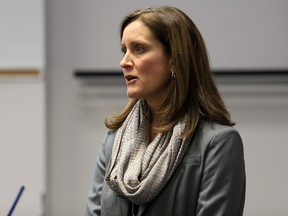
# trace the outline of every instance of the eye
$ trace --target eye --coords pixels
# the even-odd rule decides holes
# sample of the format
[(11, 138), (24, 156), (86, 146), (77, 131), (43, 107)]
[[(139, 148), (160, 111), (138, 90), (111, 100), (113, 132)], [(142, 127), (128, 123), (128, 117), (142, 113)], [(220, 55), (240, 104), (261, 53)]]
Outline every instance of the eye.
[(121, 47), (121, 52), (124, 56), (126, 54), (127, 50), (127, 48), (125, 47)]
[(140, 45), (137, 45), (135, 48), (135, 52), (138, 54), (140, 54), (144, 52), (144, 47)]

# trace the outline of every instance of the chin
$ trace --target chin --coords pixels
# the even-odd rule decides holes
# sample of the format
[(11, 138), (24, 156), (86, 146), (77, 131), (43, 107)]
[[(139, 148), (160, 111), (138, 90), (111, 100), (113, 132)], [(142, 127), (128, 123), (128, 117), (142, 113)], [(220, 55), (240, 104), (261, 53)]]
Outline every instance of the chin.
[(139, 96), (140, 95), (136, 93), (138, 92), (128, 91), (127, 92), (127, 96), (130, 98), (138, 98)]
[(127, 94), (128, 97), (132, 99), (138, 98), (140, 97), (135, 96), (137, 95), (131, 94)]

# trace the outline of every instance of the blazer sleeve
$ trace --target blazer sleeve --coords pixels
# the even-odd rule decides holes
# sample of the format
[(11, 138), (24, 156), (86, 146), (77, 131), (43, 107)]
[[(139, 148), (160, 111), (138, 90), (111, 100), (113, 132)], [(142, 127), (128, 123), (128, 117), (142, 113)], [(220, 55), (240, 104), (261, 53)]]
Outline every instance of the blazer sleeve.
[(96, 168), (95, 168), (93, 180), (92, 185), (88, 194), (88, 198), (86, 208), (85, 216), (100, 216), (101, 214), (101, 201), (103, 184), (105, 177), (106, 171), (111, 154), (113, 141), (111, 141), (111, 139), (110, 132), (108, 132), (104, 138), (98, 154), (96, 160)]
[(238, 132), (232, 127), (222, 129), (215, 134), (210, 141), (204, 157), (204, 167), (197, 208), (197, 216), (241, 216), (243, 212), (245, 197), (246, 180), (243, 147), (241, 138)]

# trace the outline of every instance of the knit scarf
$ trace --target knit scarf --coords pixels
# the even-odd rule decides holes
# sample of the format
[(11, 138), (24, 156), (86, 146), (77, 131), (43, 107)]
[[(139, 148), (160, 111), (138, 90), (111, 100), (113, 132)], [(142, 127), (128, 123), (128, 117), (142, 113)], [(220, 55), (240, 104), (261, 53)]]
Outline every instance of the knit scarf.
[(186, 122), (186, 118), (178, 122), (170, 132), (164, 134), (158, 133), (152, 142), (150, 144), (150, 111), (145, 101), (139, 100), (134, 106), (121, 127), (117, 130), (112, 151), (111, 162), (111, 166), (108, 174), (105, 180), (109, 187), (120, 196), (124, 196), (140, 206), (147, 203), (157, 196), (161, 190), (166, 184), (181, 161), (187, 149), (191, 139), (183, 139), (180, 137), (185, 128)]

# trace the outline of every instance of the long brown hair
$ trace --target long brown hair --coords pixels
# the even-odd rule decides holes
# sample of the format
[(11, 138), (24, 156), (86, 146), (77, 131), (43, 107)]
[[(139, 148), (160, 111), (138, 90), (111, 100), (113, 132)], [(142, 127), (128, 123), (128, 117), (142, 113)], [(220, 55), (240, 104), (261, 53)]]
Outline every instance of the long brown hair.
[[(168, 55), (171, 56), (173, 63), (173, 68), (175, 76), (169, 97), (167, 97), (158, 113), (160, 117), (160, 124), (154, 128), (155, 132), (165, 133), (172, 129), (175, 124), (186, 114), (188, 118), (187, 126), (182, 137), (192, 136), (200, 120), (205, 119), (209, 119), (225, 125), (235, 125), (231, 121), (229, 112), (226, 108), (214, 81), (205, 44), (201, 34), (196, 26), (190, 18), (182, 11), (174, 7), (161, 6), (162, 7), (137, 10), (126, 17), (121, 24), (120, 33), (121, 40), (123, 32), (127, 25), (134, 21), (138, 20), (148, 27), (151, 31), (162, 44)], [(138, 99), (131, 99), (121, 113), (115, 114), (105, 120), (106, 127), (113, 129), (118, 129), (122, 124)]]

